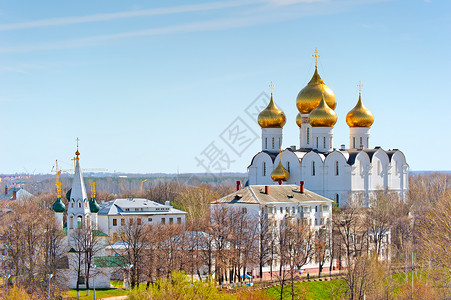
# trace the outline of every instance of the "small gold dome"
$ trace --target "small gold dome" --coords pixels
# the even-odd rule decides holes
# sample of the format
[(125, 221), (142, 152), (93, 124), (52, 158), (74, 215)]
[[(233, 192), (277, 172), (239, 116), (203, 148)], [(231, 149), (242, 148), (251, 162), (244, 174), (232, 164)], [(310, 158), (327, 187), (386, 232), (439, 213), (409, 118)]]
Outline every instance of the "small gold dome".
[(296, 101), (296, 105), (298, 109), (301, 114), (309, 114), (312, 110), (316, 108), (320, 102), (322, 97), (324, 97), (326, 102), (330, 108), (335, 109), (336, 105), (336, 98), (334, 92), (330, 88), (326, 86), (324, 82), (321, 78), (318, 73), (317, 68), (315, 68), (315, 71), (310, 81), (307, 86), (302, 89), (297, 96)]
[(280, 181), (278, 180), (286, 181), (289, 179), (290, 175), (288, 171), (284, 168), (280, 160), (278, 165), (271, 173), (271, 177), (273, 181)]
[(301, 114), (299, 113), (298, 112), (296, 119), (296, 123), (301, 129), (302, 119)]
[(309, 122), (312, 127), (332, 127), (336, 124), (337, 120), (337, 116), (333, 109), (330, 108), (327, 104), (323, 97), (322, 97), (320, 102), (316, 108), (310, 112), (309, 117)]
[(361, 96), (359, 93), (359, 98), (357, 103), (355, 107), (350, 111), (348, 113), (346, 117), (346, 123), (347, 123), (349, 127), (371, 127), (374, 121), (374, 117), (370, 110), (367, 109), (363, 104), (361, 100)]
[(282, 110), (281, 110), (276, 106), (274, 102), (272, 92), (270, 101), (268, 105), (258, 116), (258, 124), (263, 128), (281, 128), (285, 125), (286, 121), (286, 117)]

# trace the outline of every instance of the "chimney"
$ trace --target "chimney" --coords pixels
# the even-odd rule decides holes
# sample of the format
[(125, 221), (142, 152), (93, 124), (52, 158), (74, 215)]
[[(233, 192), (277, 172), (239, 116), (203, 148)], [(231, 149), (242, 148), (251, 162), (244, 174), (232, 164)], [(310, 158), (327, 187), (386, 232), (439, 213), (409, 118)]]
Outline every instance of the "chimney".
[(265, 194), (269, 194), (269, 186), (266, 185), (265, 188)]
[(304, 181), (300, 181), (300, 193), (304, 193)]
[(171, 206), (170, 201), (165, 201), (165, 206), (170, 206), (170, 204)]
[(14, 190), (13, 189), (12, 200), (16, 200), (16, 196), (17, 192), (18, 191)]
[(295, 151), (296, 150), (296, 146), (294, 145), (292, 145), (290, 146), (291, 150)]
[(343, 143), (340, 147), (340, 150), (345, 150), (345, 146)]
[(236, 189), (237, 191), (241, 189), (241, 181), (236, 181)]
[(8, 192), (8, 188), (6, 184), (5, 186), (5, 192), (4, 190), (5, 196), (6, 196)]
[(279, 185), (282, 185), (282, 180), (278, 180)]

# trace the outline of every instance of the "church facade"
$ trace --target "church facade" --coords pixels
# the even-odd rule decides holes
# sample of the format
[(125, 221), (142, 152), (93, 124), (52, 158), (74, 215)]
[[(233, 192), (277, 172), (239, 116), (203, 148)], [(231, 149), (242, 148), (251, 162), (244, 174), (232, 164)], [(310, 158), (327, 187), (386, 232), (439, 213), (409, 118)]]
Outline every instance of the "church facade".
[(362, 197), (365, 202), (379, 190), (385, 190), (397, 193), (402, 199), (406, 199), (408, 187), (408, 166), (404, 153), (397, 149), (384, 150), (380, 147), (370, 148), (370, 128), (374, 121), (373, 114), (363, 104), (359, 82), (359, 96), (356, 106), (350, 110), (346, 117), (346, 122), (349, 127), (349, 143), (347, 147), (343, 144), (339, 148), (334, 147), (334, 139), (333, 130), (337, 120), (337, 116), (334, 110), (337, 104), (335, 94), (322, 80), (317, 69), (317, 52), (315, 52), (315, 70), (311, 80), (298, 94), (296, 100), (296, 106), (299, 112), (296, 119), (296, 123), (299, 128), (299, 147), (292, 146), (282, 151), (283, 133), (283, 128), (286, 122), (285, 114), (277, 107), (274, 101), (271, 87), (271, 98), (269, 104), (258, 116), (258, 122), (262, 130), (261, 138), (262, 142), (262, 150), (253, 157), (248, 169), (248, 185), (292, 184), (296, 185), (303, 180), (306, 188), (327, 198), (332, 199), (340, 206), (344, 205), (350, 197)]

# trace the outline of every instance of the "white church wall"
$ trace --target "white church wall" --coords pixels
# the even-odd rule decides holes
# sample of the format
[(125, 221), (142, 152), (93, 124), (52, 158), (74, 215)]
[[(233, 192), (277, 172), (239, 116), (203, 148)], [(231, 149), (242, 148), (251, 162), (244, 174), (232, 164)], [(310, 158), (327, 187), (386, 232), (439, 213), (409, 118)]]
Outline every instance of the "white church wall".
[(256, 168), (256, 178), (255, 182), (250, 180), (249, 184), (252, 185), (258, 184), (265, 185), (269, 185), (274, 184), (271, 178), (271, 173), (274, 169), (276, 167), (273, 162), (271, 158), (267, 153), (263, 152), (261, 152), (254, 157), (253, 164)]
[(323, 156), (313, 151), (306, 154), (303, 158), (301, 162), (301, 177), (305, 182), (305, 188), (312, 191), (322, 195), (324, 191), (324, 175)]
[[(282, 164), (286, 170), (288, 170), (290, 175), (289, 179), (283, 184), (292, 184), (299, 185), (299, 183), (301, 179), (301, 173), (300, 162), (297, 156), (292, 152), (288, 150), (283, 151), (281, 157)], [(275, 167), (277, 166), (279, 158), (280, 153), (276, 158), (275, 161), (276, 164)]]

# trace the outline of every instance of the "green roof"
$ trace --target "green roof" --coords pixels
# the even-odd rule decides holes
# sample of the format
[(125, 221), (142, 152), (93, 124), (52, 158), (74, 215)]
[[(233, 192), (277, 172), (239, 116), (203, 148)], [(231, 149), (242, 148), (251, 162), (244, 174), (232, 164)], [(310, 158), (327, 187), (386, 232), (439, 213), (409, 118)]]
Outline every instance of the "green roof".
[(64, 204), (61, 200), (61, 198), (57, 198), (57, 200), (53, 203), (52, 208), (55, 212), (60, 213), (64, 212), (66, 208)]
[(126, 266), (128, 262), (127, 262), (126, 258), (119, 256), (104, 256), (100, 257), (94, 257), (94, 264), (98, 267), (124, 267)]

